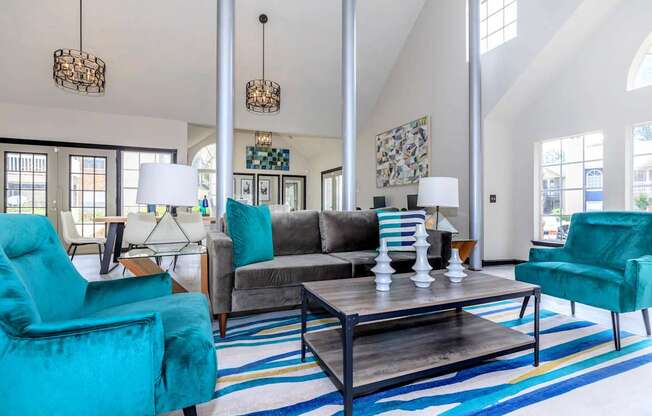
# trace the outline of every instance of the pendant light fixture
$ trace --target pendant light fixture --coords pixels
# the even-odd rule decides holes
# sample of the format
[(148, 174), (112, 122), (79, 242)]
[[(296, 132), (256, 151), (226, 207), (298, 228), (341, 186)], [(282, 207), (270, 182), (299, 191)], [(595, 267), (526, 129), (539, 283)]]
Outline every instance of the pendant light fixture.
[(256, 131), (254, 132), (255, 138), (255, 143), (256, 147), (271, 147), (272, 145), (272, 132), (266, 131)]
[(268, 21), (268, 16), (262, 13), (259, 17), (259, 21), (262, 25), (262, 79), (257, 79), (249, 81), (246, 85), (246, 106), (249, 111), (259, 113), (278, 113), (280, 109), (280, 99), (281, 89), (279, 84), (273, 81), (265, 79), (265, 25)]
[(53, 78), (57, 86), (63, 89), (73, 91), (82, 95), (100, 95), (104, 94), (105, 88), (105, 74), (106, 66), (103, 60), (93, 55), (83, 51), (82, 34), (82, 0), (79, 1), (79, 50), (71, 49), (57, 49), (54, 53)]

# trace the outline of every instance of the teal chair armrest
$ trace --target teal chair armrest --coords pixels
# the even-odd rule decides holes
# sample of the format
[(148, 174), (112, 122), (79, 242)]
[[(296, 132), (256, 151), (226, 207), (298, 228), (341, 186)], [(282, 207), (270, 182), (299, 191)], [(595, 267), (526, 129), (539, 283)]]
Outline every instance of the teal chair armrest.
[(635, 301), (634, 302), (633, 310), (637, 310), (652, 307), (652, 255), (648, 255), (635, 259), (627, 260), (625, 274), (625, 280), (628, 285), (634, 292)]
[(569, 255), (564, 248), (531, 248), (529, 252), (529, 262), (565, 262), (572, 261)]
[(84, 303), (84, 311), (86, 315), (107, 308), (169, 295), (172, 295), (172, 280), (168, 273), (163, 273), (154, 275), (105, 281), (97, 281), (89, 283), (86, 292)]
[(0, 362), (0, 414), (45, 414), (49, 415), (94, 414), (114, 414), (140, 416), (155, 414), (155, 388), (161, 377), (164, 348), (164, 337), (161, 319), (157, 313), (148, 313), (106, 318), (85, 318), (62, 322), (30, 324), (20, 335), (7, 337), (8, 348), (4, 349)]

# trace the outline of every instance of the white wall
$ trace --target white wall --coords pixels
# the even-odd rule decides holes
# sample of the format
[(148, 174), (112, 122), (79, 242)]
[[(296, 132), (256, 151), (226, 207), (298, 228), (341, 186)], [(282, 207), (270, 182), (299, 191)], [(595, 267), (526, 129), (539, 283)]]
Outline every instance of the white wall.
[(360, 129), (358, 137), (358, 206), (365, 208), (372, 206), (373, 195), (387, 195), (388, 205), (405, 208), (407, 194), (417, 194), (417, 185), (382, 188), (376, 188), (375, 135), (428, 114), (431, 124), (430, 176), (454, 176), (460, 179), (460, 209), (446, 209), (444, 212), (463, 237), (468, 235), (468, 67), (466, 59), (466, 2), (458, 0), (432, 0), (426, 2), (406, 42), (376, 105), (368, 123)]
[[(302, 175), (306, 176), (306, 201), (307, 209), (316, 210), (321, 209), (321, 171), (341, 166), (342, 160), (342, 143), (340, 139), (298, 136), (291, 136), (280, 134), (273, 134), (273, 147), (278, 148), (286, 148), (290, 150), (290, 171), (285, 171), (250, 169), (246, 169), (246, 146), (254, 145), (254, 137), (252, 131), (237, 130), (234, 135), (234, 143), (233, 166), (234, 172), (265, 174), (273, 174)], [(194, 157), (205, 145), (215, 144), (216, 139), (214, 133), (190, 147), (188, 153), (188, 160), (191, 164)]]
[(129, 116), (30, 106), (5, 103), (0, 103), (0, 137), (10, 138), (47, 140), (80, 143), (176, 149), (179, 163), (185, 162), (187, 149), (187, 122), (136, 116)]
[[(628, 189), (626, 185), (630, 167), (629, 163), (628, 144), (632, 125), (652, 120), (652, 87), (626, 92), (626, 84), (629, 67), (637, 51), (651, 30), (652, 2), (645, 0), (613, 1), (615, 5), (592, 33), (562, 65), (558, 74), (548, 83), (539, 86), (538, 91), (526, 105), (516, 105), (507, 112), (501, 109), (501, 119), (494, 119), (490, 114), (486, 124), (486, 145), (496, 145), (496, 150), (487, 152), (486, 172), (488, 188), (495, 187), (499, 201), (505, 201), (501, 233), (498, 226), (486, 231), (487, 246), (495, 245), (502, 248), (499, 254), (505, 258), (526, 259), (530, 241), (534, 236), (534, 144), (540, 140), (599, 130), (604, 133), (604, 172), (605, 210), (627, 209)], [(498, 172), (491, 171), (495, 167), (499, 167)]]

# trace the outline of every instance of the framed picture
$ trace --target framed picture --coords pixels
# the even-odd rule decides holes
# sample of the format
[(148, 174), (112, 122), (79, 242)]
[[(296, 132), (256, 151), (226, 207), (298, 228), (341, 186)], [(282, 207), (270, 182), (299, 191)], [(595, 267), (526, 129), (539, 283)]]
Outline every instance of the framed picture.
[(428, 177), (429, 167), (429, 149), (430, 145), (429, 122), (428, 115), (418, 119), (376, 135), (376, 180), (378, 188), (417, 183), (421, 177)]
[(270, 174), (256, 174), (257, 205), (272, 205), (280, 203), (280, 175)]
[(235, 200), (252, 205), (256, 204), (255, 203), (255, 175), (246, 173), (234, 173), (233, 192)]
[(267, 179), (263, 179), (259, 181), (259, 201), (269, 201), (270, 199), (270, 181)]
[(290, 161), (290, 150), (288, 149), (248, 146), (246, 148), (246, 169), (274, 170), (289, 171)]
[(306, 209), (306, 176), (300, 175), (283, 175), (281, 180), (282, 184), (281, 188), (282, 196), (281, 200), (283, 205), (289, 205), (291, 210), (293, 211)]

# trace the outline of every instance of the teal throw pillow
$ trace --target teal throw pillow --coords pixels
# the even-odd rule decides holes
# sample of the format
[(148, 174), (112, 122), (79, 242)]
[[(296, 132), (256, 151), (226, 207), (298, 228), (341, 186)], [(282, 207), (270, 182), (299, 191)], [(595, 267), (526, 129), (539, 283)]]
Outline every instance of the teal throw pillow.
[(227, 231), (233, 242), (233, 266), (235, 268), (258, 262), (270, 260), (274, 258), (271, 217), (269, 209), (266, 205), (256, 207), (241, 203), (228, 198), (226, 208), (226, 219)]

